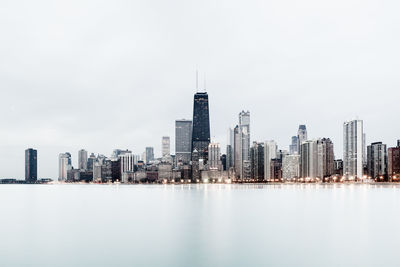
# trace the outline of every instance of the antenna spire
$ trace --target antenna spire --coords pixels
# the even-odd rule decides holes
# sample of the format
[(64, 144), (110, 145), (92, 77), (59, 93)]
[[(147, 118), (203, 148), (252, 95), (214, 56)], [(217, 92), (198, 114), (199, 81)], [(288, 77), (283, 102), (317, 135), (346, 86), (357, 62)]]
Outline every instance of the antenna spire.
[(198, 92), (198, 71), (196, 68), (196, 92)]
[(206, 92), (207, 91), (206, 88), (206, 73), (204, 73), (204, 91)]

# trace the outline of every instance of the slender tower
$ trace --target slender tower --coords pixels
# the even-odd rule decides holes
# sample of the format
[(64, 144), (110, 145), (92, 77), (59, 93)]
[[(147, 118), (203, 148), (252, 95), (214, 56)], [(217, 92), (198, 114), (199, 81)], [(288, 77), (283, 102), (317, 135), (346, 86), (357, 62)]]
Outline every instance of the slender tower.
[(197, 92), (194, 96), (194, 100), (192, 128), (192, 149), (191, 147), (192, 154), (192, 181), (197, 182), (201, 177), (201, 173), (202, 167), (207, 163), (208, 157), (208, 148), (210, 141), (210, 132), (209, 113), (209, 109), (208, 94), (205, 92)]

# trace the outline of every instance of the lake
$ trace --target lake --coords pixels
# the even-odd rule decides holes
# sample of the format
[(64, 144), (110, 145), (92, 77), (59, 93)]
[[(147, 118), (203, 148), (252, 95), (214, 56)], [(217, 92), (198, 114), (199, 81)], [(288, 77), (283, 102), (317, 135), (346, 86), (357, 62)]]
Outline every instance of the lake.
[(256, 185), (60, 185), (0, 185), (0, 266), (308, 266), (399, 266), (400, 232), (400, 185), (322, 185), (314, 184)]

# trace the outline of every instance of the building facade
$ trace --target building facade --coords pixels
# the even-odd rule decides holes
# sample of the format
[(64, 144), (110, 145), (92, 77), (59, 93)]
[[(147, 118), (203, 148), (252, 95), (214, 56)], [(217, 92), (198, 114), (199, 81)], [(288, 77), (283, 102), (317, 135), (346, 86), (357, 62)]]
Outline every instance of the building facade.
[(191, 159), (191, 150), (192, 128), (192, 121), (183, 119), (181, 120), (176, 120), (175, 123), (175, 148), (176, 162), (179, 163), (185, 164), (189, 164), (189, 163)]
[(388, 177), (390, 181), (400, 181), (400, 139), (397, 144), (397, 147), (393, 147), (388, 149)]
[(266, 181), (270, 181), (271, 179), (271, 161), (272, 159), (276, 159), (277, 155), (277, 149), (278, 151), (277, 144), (274, 140), (269, 140), (271, 141), (266, 141), (264, 144), (264, 178)]
[(86, 150), (82, 149), (78, 151), (78, 168), (82, 170), (87, 170), (88, 168), (88, 152)]
[(373, 143), (367, 147), (367, 168), (368, 176), (372, 178), (373, 179), (377, 179), (380, 181), (386, 180), (387, 176), (387, 146), (381, 142), (375, 142)]
[(364, 157), (364, 153), (365, 137), (363, 130), (363, 120), (352, 120), (344, 123), (343, 128), (343, 175), (347, 178), (363, 178)]
[[(199, 92), (194, 95), (194, 99), (192, 127), (192, 143), (191, 147), (192, 151), (192, 175), (195, 182), (201, 178), (200, 173), (200, 169), (201, 165), (207, 163), (208, 155), (208, 146), (210, 142), (210, 134), (209, 111), (209, 100), (207, 92)], [(194, 158), (193, 153), (197, 153)], [(200, 165), (200, 160), (202, 162)]]
[(68, 152), (64, 153), (61, 153), (59, 156), (59, 176), (58, 180), (61, 181), (66, 181), (68, 177), (68, 171), (72, 169), (71, 158), (71, 154)]
[(25, 150), (25, 181), (31, 183), (36, 182), (37, 180), (37, 150), (30, 148), (29, 148)]
[(239, 114), (239, 148), (240, 152), (239, 173), (240, 179), (250, 179), (251, 171), (251, 169), (249, 169), (250, 165), (250, 112), (241, 111)]
[(170, 156), (170, 137), (168, 136), (163, 136), (162, 139), (162, 157), (166, 157)]

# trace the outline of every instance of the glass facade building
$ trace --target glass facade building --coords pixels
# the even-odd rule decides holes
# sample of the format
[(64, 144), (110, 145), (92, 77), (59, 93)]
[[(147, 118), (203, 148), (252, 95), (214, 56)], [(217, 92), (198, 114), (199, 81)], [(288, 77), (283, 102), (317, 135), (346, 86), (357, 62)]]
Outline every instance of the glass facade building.
[(25, 150), (25, 178), (26, 182), (36, 182), (37, 180), (37, 150), (30, 148)]

